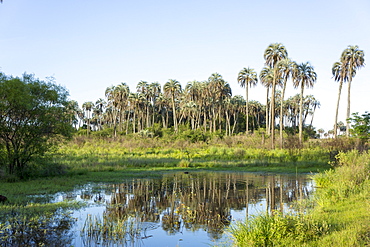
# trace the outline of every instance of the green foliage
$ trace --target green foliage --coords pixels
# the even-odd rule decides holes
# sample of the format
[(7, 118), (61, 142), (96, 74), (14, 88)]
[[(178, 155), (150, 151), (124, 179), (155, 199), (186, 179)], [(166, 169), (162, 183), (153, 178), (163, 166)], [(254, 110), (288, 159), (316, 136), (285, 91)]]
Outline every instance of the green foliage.
[(0, 73), (0, 163), (0, 167), (3, 167), (10, 175), (15, 174), (21, 177), (27, 176), (24, 172), (26, 167), (34, 157), (41, 156), (59, 142), (62, 136), (67, 137), (71, 136), (73, 130), (71, 124), (71, 116), (66, 109), (68, 102), (67, 98), (68, 94), (65, 89), (50, 82), (44, 82), (36, 79), (31, 75), (24, 74), (22, 78), (14, 78)]
[(335, 170), (326, 171), (325, 173), (316, 175), (315, 178), (317, 185), (323, 188), (317, 192), (320, 198), (319, 203), (320, 205), (324, 205), (346, 199), (350, 196), (358, 193), (363, 190), (370, 177), (370, 155), (367, 153), (360, 154), (357, 150), (353, 150), (347, 153), (341, 152), (336, 156), (338, 161), (336, 165), (337, 166)]
[(370, 213), (369, 209), (370, 187), (370, 154), (366, 152), (360, 154), (356, 149), (346, 153), (340, 152), (337, 156), (338, 163), (336, 168), (313, 176), (318, 187), (313, 199), (315, 207), (304, 215), (285, 215), (277, 214), (269, 215), (267, 214), (254, 217), (245, 222), (240, 222), (233, 226), (230, 230), (236, 246), (367, 246), (370, 241), (369, 230), (370, 232)]
[(263, 214), (247, 219), (245, 223), (239, 222), (235, 226), (230, 228), (231, 234), (232, 234), (237, 246), (296, 246), (296, 244), (301, 244), (318, 238), (327, 232), (328, 226), (326, 222), (318, 222), (304, 215), (283, 215), (275, 211), (272, 215), (268, 214)]
[(362, 148), (369, 139), (370, 137), (370, 112), (366, 112), (360, 116), (359, 117), (359, 113), (356, 113), (352, 114), (353, 117), (349, 119), (352, 123), (352, 127), (351, 131), (353, 135), (359, 139), (361, 143)]

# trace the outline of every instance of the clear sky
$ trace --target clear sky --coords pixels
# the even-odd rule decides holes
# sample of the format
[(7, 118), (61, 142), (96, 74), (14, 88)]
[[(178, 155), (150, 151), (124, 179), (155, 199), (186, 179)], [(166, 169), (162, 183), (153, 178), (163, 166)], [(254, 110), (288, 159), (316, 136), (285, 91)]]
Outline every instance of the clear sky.
[[(70, 93), (70, 98), (78, 101), (80, 105), (84, 102), (104, 98), (105, 88), (125, 81), (130, 87), (131, 91), (136, 91), (136, 86), (139, 81), (158, 82), (162, 85), (170, 79), (177, 79), (184, 87), (188, 81), (196, 80), (204, 81), (214, 72), (220, 73), (231, 86), (233, 95), (244, 95), (244, 89), (240, 88), (236, 80), (238, 72), (244, 67), (252, 67), (259, 73), (264, 65), (263, 53), (269, 44), (279, 42), (285, 44), (290, 58), (299, 63), (308, 61), (313, 65), (319, 77), (313, 90), (305, 90), (305, 94), (312, 94), (321, 104), (321, 108), (316, 112), (313, 125), (317, 128), (331, 129), (333, 125), (338, 88), (338, 83), (332, 79), (331, 70), (333, 63), (338, 61), (343, 50), (349, 45), (358, 45), (365, 53), (365, 67), (359, 70), (352, 84), (352, 94), (351, 112), (361, 112), (370, 111), (370, 0), (259, 0), (159, 0), (155, 1), (143, 0), (130, 1), (126, 0), (66, 0), (62, 1), (40, 0), (4, 0), (0, 7), (0, 70), (8, 75), (19, 76), (25, 72), (34, 74), (41, 79), (51, 76), (55, 77), (57, 83), (66, 87)], [(260, 85), (250, 90), (249, 99), (265, 103), (265, 88)], [(339, 121), (345, 121), (347, 86), (343, 86)], [(300, 93), (288, 84), (287, 97)]]

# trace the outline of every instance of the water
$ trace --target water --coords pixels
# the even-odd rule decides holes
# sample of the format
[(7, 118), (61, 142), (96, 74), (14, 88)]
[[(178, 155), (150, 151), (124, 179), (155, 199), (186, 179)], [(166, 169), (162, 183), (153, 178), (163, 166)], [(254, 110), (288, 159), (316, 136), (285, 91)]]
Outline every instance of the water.
[[(119, 184), (87, 185), (83, 189), (67, 194), (60, 194), (55, 201), (70, 199), (87, 202), (89, 206), (72, 213), (76, 221), (71, 230), (74, 236), (71, 245), (76, 246), (159, 246), (163, 247), (192, 246), (228, 245), (229, 239), (226, 228), (236, 221), (243, 220), (247, 217), (268, 211), (277, 210), (285, 213), (294, 212), (292, 205), (296, 200), (304, 199), (312, 193), (314, 187), (313, 181), (304, 175), (264, 175), (247, 173), (213, 172), (167, 173), (160, 179), (135, 179), (123, 181)], [(81, 233), (84, 224), (97, 226), (96, 219), (100, 219), (100, 225), (103, 218), (113, 222), (125, 224), (132, 234), (122, 234), (122, 232), (111, 238), (103, 237), (94, 231)]]

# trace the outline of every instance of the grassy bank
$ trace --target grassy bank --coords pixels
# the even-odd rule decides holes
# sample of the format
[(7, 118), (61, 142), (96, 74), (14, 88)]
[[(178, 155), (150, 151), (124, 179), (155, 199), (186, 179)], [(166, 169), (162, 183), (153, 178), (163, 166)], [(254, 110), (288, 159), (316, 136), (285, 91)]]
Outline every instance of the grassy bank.
[(272, 150), (256, 144), (261, 140), (252, 137), (236, 136), (232, 138), (216, 139), (208, 143), (200, 142), (191, 142), (184, 140), (175, 140), (148, 138), (125, 138), (114, 140), (110, 139), (88, 138), (81, 136), (77, 136), (72, 140), (63, 144), (57, 149), (47, 155), (45, 159), (35, 161), (27, 172), (30, 179), (26, 180), (19, 180), (16, 176), (2, 175), (0, 170), (0, 194), (6, 195), (12, 203), (22, 203), (27, 201), (26, 195), (41, 194), (47, 195), (62, 191), (70, 191), (77, 186), (92, 182), (118, 182), (125, 178), (159, 176), (164, 172), (181, 170), (194, 171), (202, 170), (255, 172), (270, 173), (306, 173), (322, 171), (329, 169), (328, 162), (330, 158), (329, 150), (315, 146), (299, 149), (276, 149)]
[(308, 214), (300, 215), (284, 215), (278, 214), (257, 216), (244, 222), (240, 222), (230, 230), (235, 242), (235, 246), (367, 246), (370, 242), (370, 163), (370, 154), (366, 153), (360, 154), (356, 151), (352, 151), (348, 153), (340, 153), (338, 156), (338, 165), (335, 169), (318, 174), (314, 178), (319, 187), (312, 202), (315, 206), (310, 210)]
[(282, 172), (301, 172), (314, 172), (330, 168), (327, 164), (330, 158), (329, 151), (319, 147), (312, 147), (300, 149), (276, 149), (272, 150), (264, 148), (252, 147), (247, 145), (249, 139), (245, 138), (236, 138), (228, 141), (224, 140), (216, 141), (212, 143), (204, 143), (200, 142), (194, 143), (182, 140), (172, 142), (162, 139), (154, 139), (148, 138), (144, 140), (135, 138), (123, 139), (116, 141), (110, 141), (97, 139), (91, 140), (80, 137), (62, 146), (50, 159), (56, 169), (63, 168), (71, 172), (78, 173), (84, 171), (121, 171), (127, 168), (153, 168), (160, 167), (173, 168), (177, 167), (182, 168), (226, 168), (224, 169), (244, 168), (250, 171), (264, 171), (279, 172), (279, 167)]

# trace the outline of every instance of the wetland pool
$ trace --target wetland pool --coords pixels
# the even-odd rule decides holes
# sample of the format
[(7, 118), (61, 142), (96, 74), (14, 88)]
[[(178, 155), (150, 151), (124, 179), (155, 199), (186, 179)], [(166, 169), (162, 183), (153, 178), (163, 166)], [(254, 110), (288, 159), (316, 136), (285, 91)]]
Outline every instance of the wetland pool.
[[(286, 213), (296, 213), (294, 203), (299, 200), (307, 198), (314, 190), (313, 180), (307, 175), (266, 174), (233, 172), (172, 172), (164, 174), (161, 178), (124, 179), (121, 183), (113, 184), (88, 184), (69, 193), (59, 193), (54, 196), (53, 203), (68, 200), (83, 202), (87, 205), (79, 209), (70, 211), (71, 221), (63, 234), (59, 234), (63, 239), (63, 246), (135, 246), (166, 247), (231, 246), (231, 241), (226, 228), (238, 221), (243, 221), (248, 217), (266, 212), (279, 211)], [(52, 246), (58, 246), (58, 241)]]

